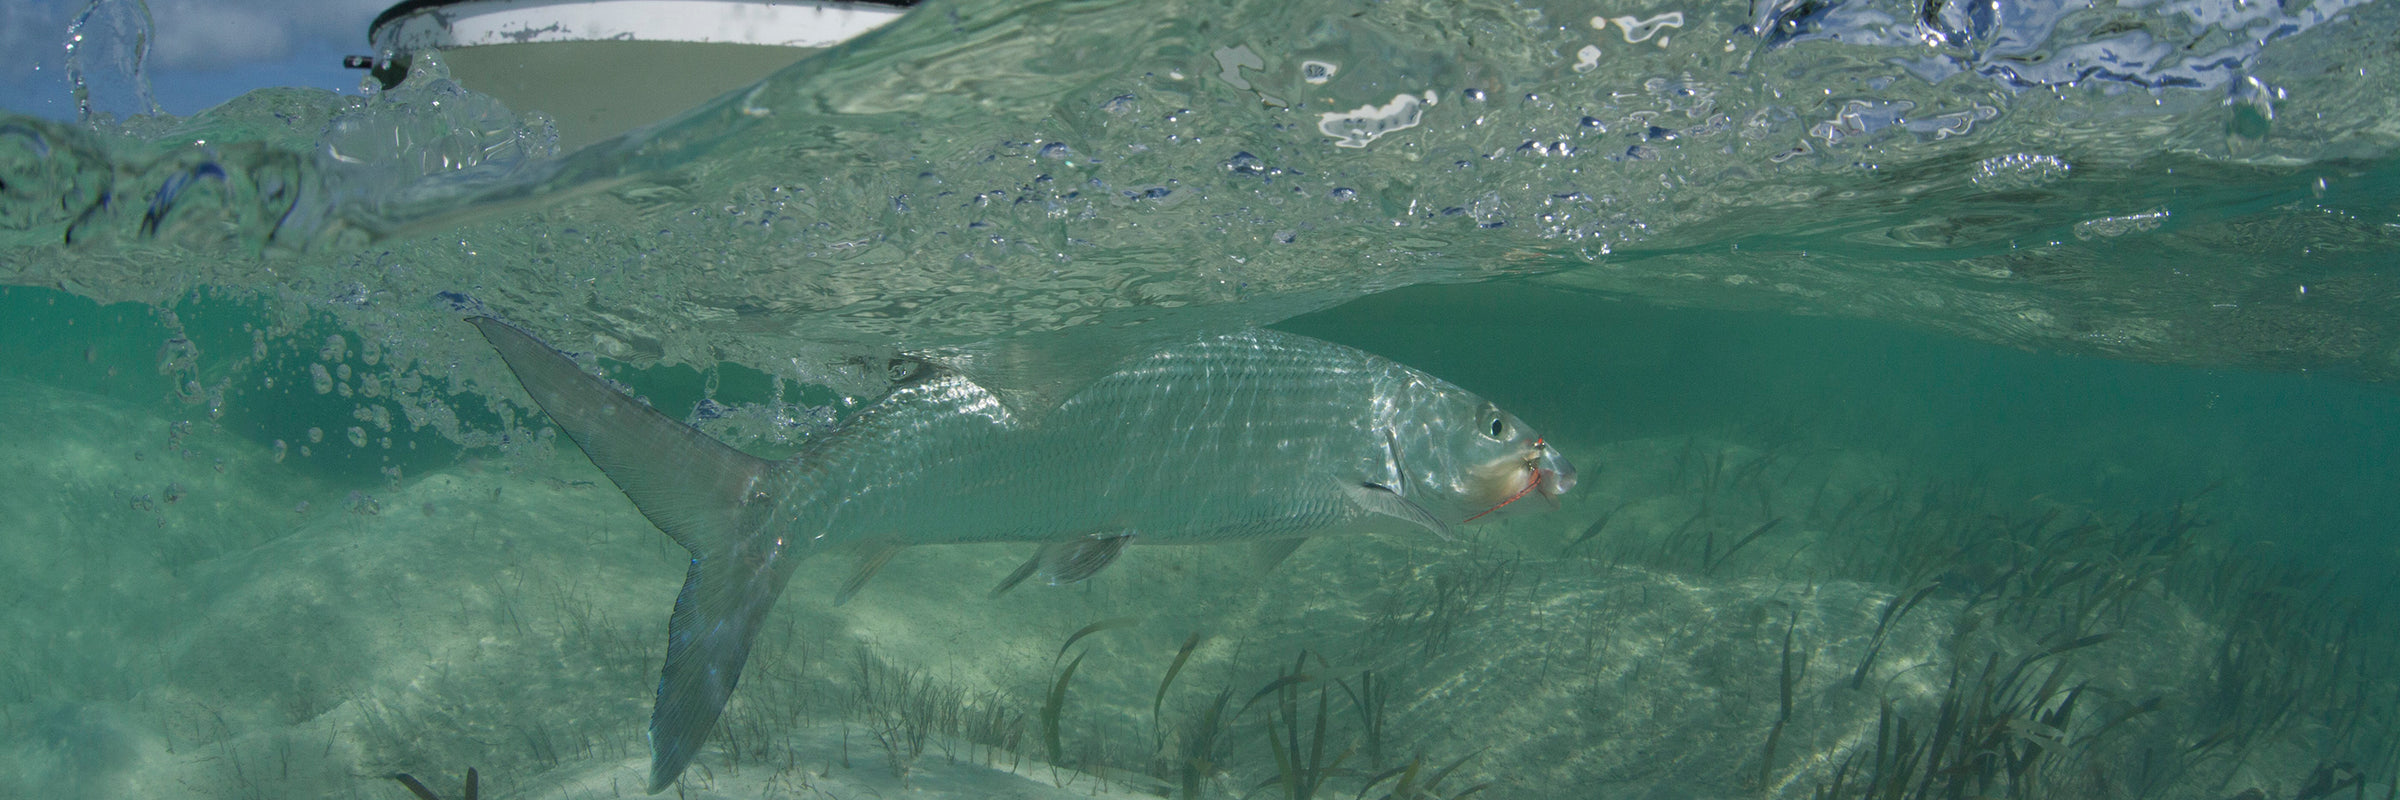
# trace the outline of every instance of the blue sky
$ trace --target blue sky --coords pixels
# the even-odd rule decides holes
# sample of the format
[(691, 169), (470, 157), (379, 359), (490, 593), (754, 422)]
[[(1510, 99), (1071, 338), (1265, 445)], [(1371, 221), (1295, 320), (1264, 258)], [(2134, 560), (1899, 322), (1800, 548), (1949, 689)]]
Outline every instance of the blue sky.
[[(376, 14), (398, 0), (153, 0), (148, 4), (155, 28), (148, 66), (154, 96), (165, 112), (187, 116), (253, 89), (268, 86), (308, 86), (355, 93), (363, 74), (339, 66), (343, 54), (367, 54), (366, 28)], [(71, 119), (75, 111), (64, 68), (64, 47), (70, 22), (87, 6), (89, 0), (0, 0), (0, 110), (56, 119)], [(114, 10), (139, 9), (139, 0), (104, 0)], [(102, 92), (103, 103), (125, 95)]]

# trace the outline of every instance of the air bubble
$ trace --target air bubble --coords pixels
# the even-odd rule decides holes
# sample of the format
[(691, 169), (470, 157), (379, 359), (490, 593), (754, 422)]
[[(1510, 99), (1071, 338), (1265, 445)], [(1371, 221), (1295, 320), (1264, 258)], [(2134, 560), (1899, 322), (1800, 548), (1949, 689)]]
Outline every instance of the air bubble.
[(2068, 174), (2073, 169), (2069, 163), (2053, 155), (2030, 153), (2015, 153), (1986, 159), (1978, 163), (1968, 181), (1986, 190), (2019, 190), (2041, 186)]

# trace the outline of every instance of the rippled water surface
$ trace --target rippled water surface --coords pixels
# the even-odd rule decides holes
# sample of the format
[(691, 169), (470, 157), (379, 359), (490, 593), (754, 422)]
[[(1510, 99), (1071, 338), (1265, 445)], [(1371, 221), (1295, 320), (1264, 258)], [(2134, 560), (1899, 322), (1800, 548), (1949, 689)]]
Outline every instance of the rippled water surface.
[[(1768, 3), (944, 2), (655, 127), (562, 153), (544, 115), (465, 91), (430, 57), (399, 87), (358, 97), (269, 88), (192, 117), (0, 118), (0, 406), (7, 406), (0, 646), (27, 656), (0, 670), (0, 794), (398, 797), (384, 773), (456, 776), (476, 764), (494, 795), (590, 797), (639, 786), (643, 723), (681, 555), (546, 426), (461, 314), (496, 314), (582, 355), (669, 412), (761, 453), (786, 454), (883, 388), (891, 354), (930, 355), (1035, 406), (1150, 345), (1194, 331), (1272, 324), (1385, 354), (1478, 391), (1546, 430), (1589, 472), (1565, 507), (1455, 544), (1396, 537), (1313, 544), (1273, 571), (1206, 548), (1152, 548), (1081, 588), (984, 598), (1023, 553), (979, 547), (912, 549), (849, 606), (796, 587), (729, 720), (683, 791), (741, 797), (953, 792), (1050, 791), (1303, 796), (1482, 790), (1485, 796), (2384, 797), (2400, 771), (2400, 687), (2388, 673), (2400, 477), (2400, 6), (2383, 2), (1794, 2)], [(1131, 614), (1145, 621), (1092, 634), (1071, 680), (1051, 657), (1078, 627)], [(828, 557), (793, 585), (838, 585), (851, 563)]]

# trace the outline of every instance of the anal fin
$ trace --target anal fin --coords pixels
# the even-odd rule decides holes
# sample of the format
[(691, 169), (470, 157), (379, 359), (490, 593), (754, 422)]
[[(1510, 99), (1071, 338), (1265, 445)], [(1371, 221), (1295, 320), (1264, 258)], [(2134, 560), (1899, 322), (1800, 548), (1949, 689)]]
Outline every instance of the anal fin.
[(1043, 544), (1032, 557), (992, 590), (991, 596), (996, 598), (1028, 578), (1038, 575), (1051, 585), (1062, 585), (1086, 580), (1115, 561), (1134, 536), (1130, 531), (1090, 535), (1077, 541)]
[(1252, 575), (1263, 575), (1273, 570), (1292, 555), (1307, 539), (1299, 537), (1260, 540), (1251, 544), (1251, 562), (1248, 569)]
[(859, 554), (859, 560), (852, 574), (838, 589), (834, 601), (836, 607), (845, 604), (896, 554), (907, 546), (898, 540), (880, 540), (863, 544)]

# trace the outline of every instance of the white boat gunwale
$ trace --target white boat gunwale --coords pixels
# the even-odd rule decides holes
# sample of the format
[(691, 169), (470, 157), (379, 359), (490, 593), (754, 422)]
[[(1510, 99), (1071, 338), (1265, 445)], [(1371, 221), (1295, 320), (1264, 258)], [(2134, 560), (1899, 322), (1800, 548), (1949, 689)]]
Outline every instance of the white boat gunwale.
[(651, 41), (738, 44), (820, 48), (843, 42), (901, 16), (918, 0), (403, 0), (384, 11), (370, 24), (369, 41), (379, 52), (400, 53), (493, 45), (580, 41)]

